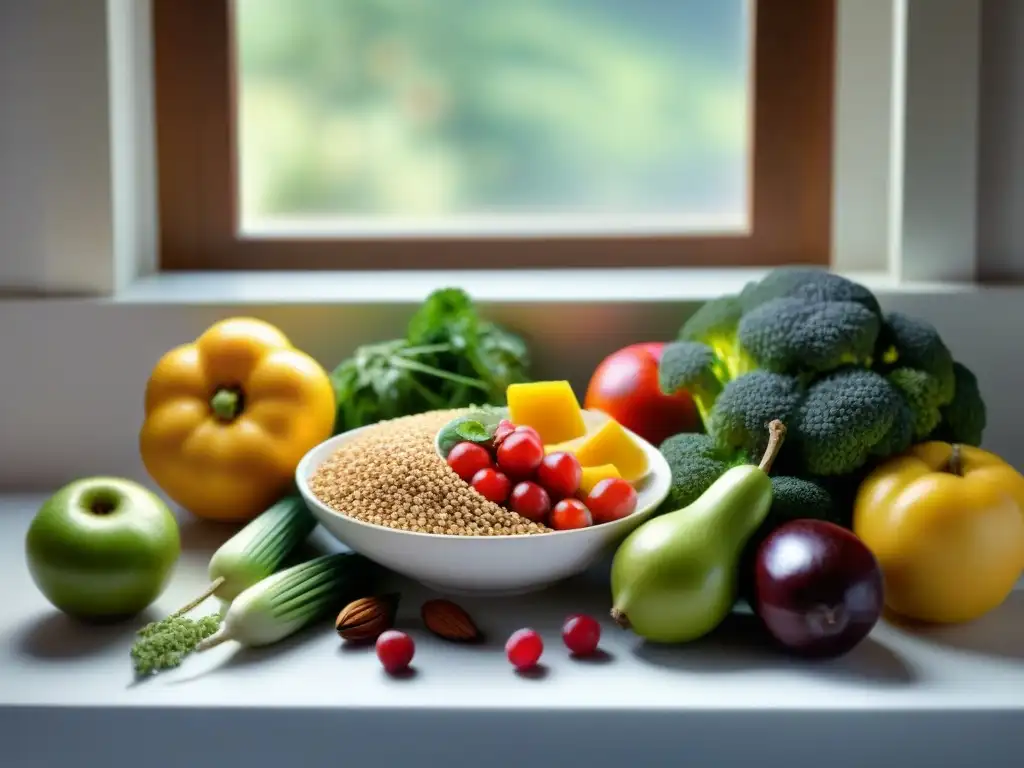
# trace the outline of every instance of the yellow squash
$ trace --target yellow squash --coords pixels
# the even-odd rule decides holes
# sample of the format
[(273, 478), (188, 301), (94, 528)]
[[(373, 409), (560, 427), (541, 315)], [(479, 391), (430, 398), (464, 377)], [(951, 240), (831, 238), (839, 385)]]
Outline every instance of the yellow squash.
[(200, 518), (240, 522), (256, 517), (290, 488), (298, 461), (308, 450), (332, 435), (336, 411), (330, 377), (314, 359), (293, 347), (287, 338), (274, 326), (253, 318), (232, 318), (214, 324), (193, 343), (183, 344), (164, 355), (153, 369), (145, 394), (145, 420), (140, 433), (140, 452), (147, 471), (172, 500)]
[(914, 446), (906, 455), (895, 457), (874, 470), (860, 486), (855, 502), (853, 530), (877, 557), (884, 575), (886, 602), (891, 611), (912, 619), (938, 623), (958, 623), (976, 619), (1001, 604), (1010, 593), (1024, 566), (1024, 477), (996, 455), (981, 449), (932, 441)]

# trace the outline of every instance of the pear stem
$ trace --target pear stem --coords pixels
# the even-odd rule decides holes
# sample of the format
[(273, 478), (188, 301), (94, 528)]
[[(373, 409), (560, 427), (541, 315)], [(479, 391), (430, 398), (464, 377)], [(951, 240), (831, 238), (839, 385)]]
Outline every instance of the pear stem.
[(768, 424), (769, 436), (769, 440), (764, 454), (760, 462), (759, 467), (762, 471), (766, 473), (770, 472), (773, 463), (777, 456), (786, 436), (786, 426), (778, 419), (772, 421)]
[(963, 461), (961, 445), (954, 442), (951, 446), (951, 454), (945, 466), (945, 471), (957, 476), (963, 476)]
[(613, 608), (610, 613), (610, 615), (614, 622), (620, 627), (627, 630), (631, 628), (631, 624), (625, 612), (617, 608)]

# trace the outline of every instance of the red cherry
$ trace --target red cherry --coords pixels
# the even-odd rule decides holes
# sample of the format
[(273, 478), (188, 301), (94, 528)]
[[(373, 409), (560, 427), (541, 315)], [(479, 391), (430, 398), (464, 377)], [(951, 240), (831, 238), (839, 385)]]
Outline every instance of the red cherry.
[(515, 427), (515, 432), (529, 435), (535, 438), (542, 446), (544, 442), (539, 432), (533, 427), (525, 425), (520, 425)]
[(537, 470), (537, 480), (553, 497), (564, 498), (572, 496), (578, 491), (582, 475), (582, 468), (575, 456), (566, 452), (555, 452), (545, 456)]
[(515, 431), (516, 427), (509, 419), (502, 419), (497, 426), (493, 440), (493, 444), (496, 450), (505, 439)]
[(634, 487), (628, 482), (620, 478), (607, 478), (598, 482), (587, 496), (585, 502), (591, 513), (596, 524), (601, 524), (615, 521), (628, 516), (635, 511), (637, 504), (637, 493)]
[(481, 446), (471, 442), (462, 442), (454, 445), (447, 458), (447, 463), (464, 481), (470, 482), (476, 473), (482, 469), (492, 466), (491, 456), (487, 450)]
[(497, 450), (497, 463), (499, 468), (511, 477), (526, 478), (531, 476), (541, 463), (544, 457), (544, 451), (543, 444), (530, 433), (517, 431), (505, 438)]
[(580, 501), (576, 499), (564, 499), (555, 505), (551, 513), (550, 526), (556, 530), (568, 530), (586, 528), (593, 524), (592, 517), (587, 507)]
[(551, 508), (551, 499), (547, 492), (539, 485), (530, 481), (523, 481), (514, 487), (509, 497), (509, 506), (511, 510), (534, 522), (543, 523)]
[(521, 671), (533, 668), (538, 662), (543, 652), (543, 642), (539, 634), (534, 630), (526, 628), (518, 630), (511, 635), (505, 646), (506, 654), (511, 664)]
[(599, 644), (601, 633), (601, 627), (598, 621), (587, 615), (577, 614), (569, 617), (565, 622), (562, 629), (563, 642), (574, 656), (583, 657), (591, 655), (596, 651)]
[(375, 647), (378, 658), (388, 673), (393, 674), (399, 673), (407, 669), (413, 658), (415, 651), (415, 646), (411, 637), (405, 633), (397, 630), (389, 630), (384, 632), (378, 637)]
[(505, 502), (511, 489), (511, 482), (506, 475), (492, 468), (485, 468), (477, 472), (473, 477), (471, 483), (472, 487), (485, 498), (494, 503), (501, 504)]

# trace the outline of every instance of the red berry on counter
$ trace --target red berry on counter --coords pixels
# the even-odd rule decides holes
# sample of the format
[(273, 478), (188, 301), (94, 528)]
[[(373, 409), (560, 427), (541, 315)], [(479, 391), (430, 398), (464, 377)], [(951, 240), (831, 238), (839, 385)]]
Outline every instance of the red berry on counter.
[(473, 477), (471, 483), (472, 487), (485, 498), (496, 504), (503, 504), (508, 498), (511, 488), (511, 482), (506, 475), (492, 468), (486, 468), (478, 471)]
[(471, 482), (472, 478), (481, 470), (492, 466), (491, 456), (487, 450), (481, 446), (471, 442), (462, 442), (454, 445), (447, 458), (447, 463), (464, 481)]
[(590, 512), (583, 502), (576, 499), (564, 499), (555, 505), (551, 513), (550, 527), (556, 530), (568, 530), (585, 528), (593, 525), (593, 520)]
[(562, 629), (563, 642), (574, 656), (583, 657), (592, 655), (597, 649), (601, 634), (601, 627), (598, 621), (591, 617), (586, 615), (577, 614), (569, 617), (565, 622)]
[(555, 452), (545, 456), (537, 470), (536, 476), (538, 481), (553, 497), (564, 498), (572, 496), (578, 491), (582, 475), (582, 467), (574, 455), (566, 452)]
[(551, 509), (551, 500), (549, 494), (539, 485), (530, 481), (519, 482), (513, 489), (509, 497), (509, 509), (535, 522), (543, 523)]
[(507, 657), (511, 664), (521, 671), (528, 670), (536, 666), (543, 652), (543, 642), (539, 634), (531, 629), (520, 629), (513, 633), (508, 640), (505, 647)]
[(497, 449), (497, 463), (499, 468), (511, 477), (524, 478), (532, 476), (544, 458), (544, 448), (542, 442), (531, 434), (517, 430), (506, 438)]
[(495, 448), (499, 447), (504, 440), (515, 431), (516, 427), (509, 419), (502, 419), (497, 426), (493, 440), (493, 444)]
[(415, 646), (411, 637), (405, 633), (397, 630), (389, 630), (382, 633), (377, 639), (375, 649), (379, 660), (387, 672), (391, 674), (399, 673), (408, 668), (414, 656)]
[(628, 482), (620, 478), (607, 478), (598, 482), (587, 496), (585, 502), (591, 513), (595, 524), (601, 524), (615, 521), (628, 516), (635, 511), (637, 504), (637, 493), (634, 487)]

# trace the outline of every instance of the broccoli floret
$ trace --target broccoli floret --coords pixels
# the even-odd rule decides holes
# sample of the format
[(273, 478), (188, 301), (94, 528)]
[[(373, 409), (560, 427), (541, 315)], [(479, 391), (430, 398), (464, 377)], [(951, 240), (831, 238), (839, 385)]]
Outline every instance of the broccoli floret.
[(800, 298), (780, 298), (765, 302), (744, 315), (739, 324), (738, 338), (740, 343), (762, 369), (780, 373), (815, 373), (828, 372), (846, 364), (869, 365), (881, 324), (879, 315), (852, 301), (818, 302)]
[(740, 306), (735, 297), (727, 296), (706, 302), (684, 323), (677, 337), (681, 341), (698, 342), (710, 347), (725, 366), (730, 378), (740, 376), (751, 367), (736, 339), (736, 333), (741, 314)]
[(947, 405), (953, 398), (956, 385), (953, 368), (953, 357), (934, 327), (926, 321), (897, 312), (886, 314), (879, 341), (881, 347), (880, 358), (883, 365), (890, 367), (900, 367), (917, 369), (933, 376), (938, 384), (939, 405)]
[(671, 485), (669, 493), (662, 507), (663, 512), (686, 507), (698, 498), (730, 467), (745, 463), (747, 458), (737, 453), (720, 449), (708, 435), (695, 433), (682, 433), (664, 440), (659, 449), (671, 469)]
[(801, 400), (802, 392), (799, 382), (794, 377), (758, 370), (729, 382), (719, 396), (710, 415), (708, 431), (714, 436), (717, 445), (724, 449), (739, 450), (750, 456), (761, 456), (766, 449), (769, 435), (766, 425), (775, 418), (788, 425), (798, 408)]
[(851, 301), (859, 304), (876, 316), (881, 316), (881, 310), (876, 298), (866, 287), (821, 268), (801, 267), (784, 267), (773, 270), (758, 283), (748, 284), (739, 295), (739, 304), (744, 314), (769, 301), (779, 298), (799, 298), (818, 303)]
[(797, 412), (795, 431), (804, 467), (809, 474), (827, 476), (847, 474), (860, 468), (874, 455), (876, 446), (893, 440), (894, 426), (898, 424), (905, 404), (897, 390), (882, 376), (870, 369), (846, 368), (817, 381), (809, 389)]
[(986, 407), (975, 375), (964, 364), (954, 362), (955, 392), (952, 402), (941, 409), (941, 421), (935, 432), (931, 435), (930, 439), (980, 446), (987, 421)]
[(766, 522), (772, 528), (792, 520), (810, 518), (839, 523), (831, 493), (822, 485), (813, 481), (790, 476), (778, 476), (772, 478), (773, 500), (770, 512)]
[(900, 367), (889, 372), (886, 378), (900, 392), (910, 411), (912, 424), (912, 437), (916, 440), (922, 440), (937, 427), (941, 420), (941, 399), (939, 381), (930, 374), (915, 368)]
[(673, 395), (683, 389), (692, 397), (706, 428), (709, 422), (709, 413), (723, 387), (723, 382), (728, 380), (728, 374), (723, 364), (711, 348), (702, 343), (682, 341), (668, 344), (663, 349), (659, 365), (659, 386), (662, 392)]
[[(707, 434), (683, 433), (669, 438), (659, 447), (672, 472), (672, 485), (662, 510), (667, 511), (684, 508), (700, 497), (722, 474), (732, 467), (755, 462), (740, 451), (732, 451), (718, 447)], [(808, 517), (825, 520), (837, 520), (831, 494), (822, 483), (789, 476), (772, 477), (773, 499), (769, 520), (773, 520), (772, 527), (788, 520)]]

